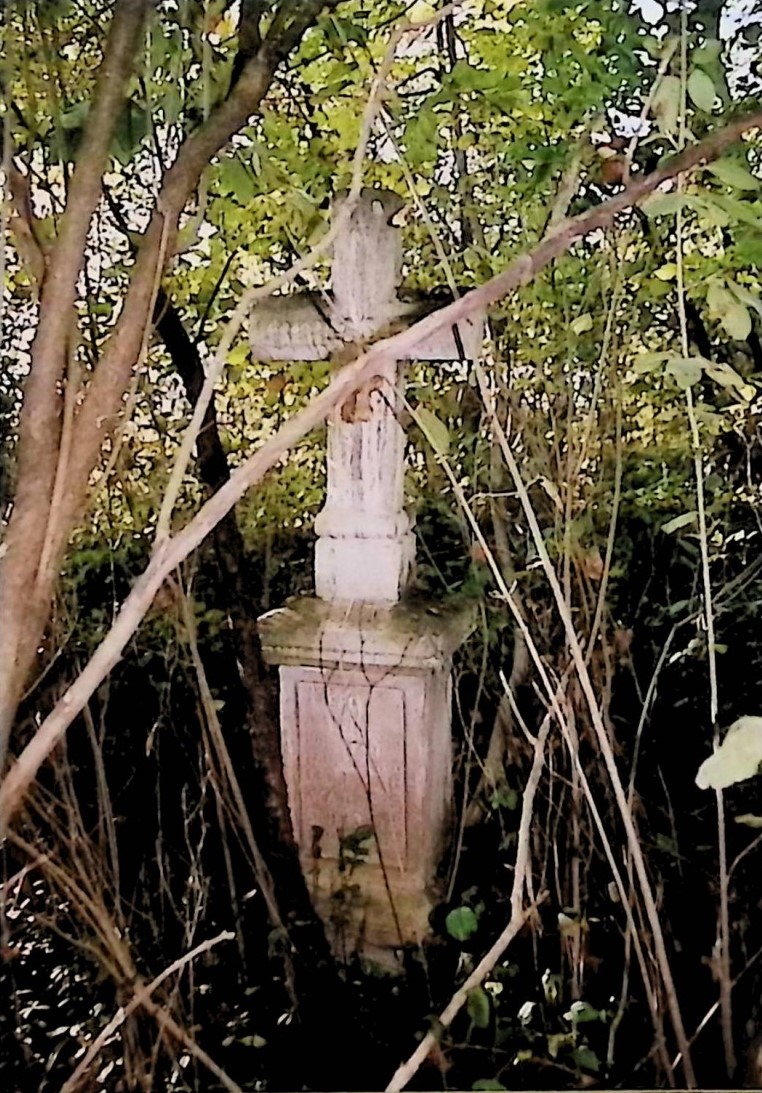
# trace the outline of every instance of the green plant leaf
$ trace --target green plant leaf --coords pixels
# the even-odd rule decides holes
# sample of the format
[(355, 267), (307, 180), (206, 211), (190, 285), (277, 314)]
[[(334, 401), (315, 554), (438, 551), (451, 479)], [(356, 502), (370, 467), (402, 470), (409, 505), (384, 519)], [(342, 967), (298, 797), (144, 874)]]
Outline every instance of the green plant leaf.
[(263, 1037), (257, 1034), (250, 1035), (239, 1038), (237, 1042), (245, 1046), (253, 1047), (259, 1049), (267, 1046), (267, 1040)]
[(467, 998), (467, 1013), (474, 1026), (478, 1028), (485, 1028), (489, 1027), (491, 1010), (489, 998), (485, 991), (481, 987), (477, 987), (469, 992)]
[(681, 80), (676, 76), (667, 75), (662, 78), (652, 98), (652, 109), (660, 130), (667, 135), (673, 135), (676, 131), (680, 105), (681, 93)]
[(702, 363), (701, 358), (673, 356), (667, 361), (666, 370), (676, 381), (681, 388), (688, 389), (701, 379)]
[(596, 1073), (600, 1070), (600, 1060), (594, 1051), (588, 1045), (582, 1044), (575, 1048), (573, 1055), (576, 1065), (583, 1069)]
[(479, 1079), (473, 1083), (471, 1089), (475, 1091), (502, 1091), (508, 1089), (504, 1085), (495, 1079)]
[(578, 335), (591, 330), (593, 325), (593, 320), (590, 313), (584, 313), (576, 318), (571, 324), (571, 329), (573, 334)]
[(735, 817), (735, 823), (741, 825), (754, 829), (762, 829), (762, 816), (749, 813), (745, 813)]
[(735, 282), (729, 282), (728, 286), (729, 292), (747, 307), (754, 310), (762, 317), (762, 298), (752, 292), (744, 286), (740, 285)]
[(725, 362), (713, 362), (704, 364), (704, 370), (707, 376), (724, 388), (738, 392), (744, 399), (749, 400), (754, 397), (755, 388), (746, 381), (738, 372)]
[(755, 776), (762, 762), (762, 717), (746, 716), (738, 719), (728, 730), (719, 748), (707, 759), (701, 765), (695, 779), (698, 787), (702, 789), (723, 789)]
[(728, 212), (716, 202), (711, 194), (694, 197), (694, 206), (699, 214), (708, 221), (710, 225), (720, 227), (726, 227), (730, 222), (730, 216)]
[(729, 304), (721, 318), (722, 325), (730, 337), (737, 340), (746, 340), (751, 332), (752, 326), (751, 317), (747, 308), (741, 302), (736, 300)]
[(239, 160), (237, 155), (223, 160), (220, 164), (218, 174), (220, 193), (230, 193), (243, 203), (250, 201), (255, 193), (255, 185), (254, 180), (246, 166)]
[(665, 215), (671, 215), (690, 204), (689, 195), (674, 193), (656, 193), (641, 203), (641, 207), (649, 218)]
[(455, 909), (448, 914), (445, 921), (445, 926), (449, 935), (458, 941), (466, 941), (478, 930), (478, 919), (472, 908), (464, 906)]
[(717, 316), (722, 315), (726, 309), (734, 303), (734, 298), (723, 281), (714, 280), (709, 283), (706, 299), (710, 312)]
[(553, 1059), (556, 1059), (563, 1048), (567, 1048), (573, 1045), (573, 1035), (567, 1032), (565, 1033), (556, 1033), (548, 1035), (547, 1040), (547, 1048), (549, 1056)]
[(417, 166), (436, 159), (438, 143), (440, 132), (440, 121), (432, 108), (428, 107), (418, 111), (408, 123), (405, 129), (405, 144), (407, 152), (407, 158), (412, 166)]
[(694, 69), (687, 80), (687, 91), (691, 100), (697, 108), (706, 113), (712, 113), (716, 97), (716, 90), (712, 78), (702, 69)]
[(756, 190), (762, 186), (762, 182), (752, 174), (744, 164), (732, 159), (722, 159), (707, 165), (707, 169), (722, 183), (734, 189), (741, 190)]
[(570, 1009), (564, 1015), (565, 1019), (577, 1024), (582, 1023), (587, 1023), (600, 1020), (606, 1015), (583, 1000), (577, 1000), (571, 1004)]
[(714, 198), (714, 203), (726, 212), (733, 219), (756, 228), (762, 228), (762, 217), (756, 214), (753, 205), (748, 204), (743, 201), (726, 194), (717, 194)]
[(633, 361), (633, 367), (637, 374), (643, 374), (654, 371), (672, 357), (672, 354), (663, 352), (655, 353), (647, 352), (649, 353), (640, 353), (636, 355)]
[(694, 524), (698, 513), (694, 510), (673, 518), (663, 524), (660, 530), (665, 534), (669, 535), (683, 528)]
[(721, 54), (722, 50), (722, 43), (716, 39), (707, 39), (702, 46), (695, 49), (691, 54), (690, 60), (692, 66), (703, 67), (712, 65), (717, 61)]
[(450, 443), (450, 437), (448, 428), (434, 412), (424, 407), (417, 410), (417, 414), (422, 430), (436, 452), (441, 455), (446, 454)]

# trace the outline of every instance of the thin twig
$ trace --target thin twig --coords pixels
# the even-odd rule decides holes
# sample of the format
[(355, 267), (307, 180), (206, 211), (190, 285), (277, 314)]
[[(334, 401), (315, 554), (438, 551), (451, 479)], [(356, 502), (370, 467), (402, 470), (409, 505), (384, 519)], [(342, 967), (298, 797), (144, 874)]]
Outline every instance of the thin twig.
[[(530, 867), (530, 840), (535, 798), (545, 760), (545, 746), (551, 722), (547, 718), (535, 741), (533, 760), (523, 797), (511, 894), (511, 914), (508, 924), (470, 975), (453, 996), (438, 1018), (437, 1028), (448, 1028), (467, 1001), (469, 993), (481, 985), (521, 929), (548, 895), (544, 892), (525, 910), (523, 902), (525, 884)], [(436, 1044), (438, 1038), (435, 1032), (428, 1032), (408, 1059), (397, 1070), (386, 1088), (384, 1093), (398, 1093), (411, 1080)]]
[[(727, 1078), (732, 1080), (737, 1064), (733, 1034), (729, 907), (729, 882), (724, 795), (722, 789), (716, 788), (715, 796), (717, 818), (719, 902), (716, 972), (719, 984), (722, 1039)], [(692, 388), (688, 386), (685, 393), (687, 413), (690, 429), (696, 487), (696, 492), (709, 676), (709, 702), (714, 751), (719, 748), (717, 661), (704, 480), (703, 454), (698, 423), (694, 406)], [(689, 356), (689, 345), (684, 274), (683, 209), (678, 207), (676, 219), (676, 280), (681, 347), (684, 358)], [(679, 146), (683, 147), (686, 140), (686, 110), (687, 106), (688, 44), (687, 12), (684, 6), (681, 10), (680, 70), (681, 92), (679, 126)], [(683, 175), (678, 175), (677, 190), (680, 194), (684, 188)]]
[[(118, 1010), (93, 1041), (75, 1070), (61, 1088), (61, 1093), (74, 1093), (102, 1048), (131, 1014), (145, 1003), (159, 986), (170, 976), (183, 968), (198, 956), (208, 951), (221, 942), (233, 939), (235, 935), (230, 931), (223, 931), (215, 937), (199, 944), (192, 950), (177, 959), (148, 983), (138, 986), (129, 1002)], [(225, 1084), (228, 1089), (240, 1093), (240, 1087), (228, 1079)]]
[(646, 913), (653, 936), (657, 960), (664, 985), (670, 1014), (678, 1045), (683, 1054), (683, 1069), (688, 1086), (693, 1088), (696, 1083), (691, 1057), (660, 919), (641, 845), (619, 772), (611, 741), (604, 725), (583, 651), (576, 633), (573, 619), (548, 552), (547, 546), (519, 467), (492, 404), (492, 398), (483, 370), (477, 365), (476, 376), (481, 393), (492, 419), (492, 423), (507, 466), (512, 477), (544, 572), (552, 591), (584, 697), (588, 706), (592, 724), (611, 783), (618, 809), (621, 815), (639, 882)]

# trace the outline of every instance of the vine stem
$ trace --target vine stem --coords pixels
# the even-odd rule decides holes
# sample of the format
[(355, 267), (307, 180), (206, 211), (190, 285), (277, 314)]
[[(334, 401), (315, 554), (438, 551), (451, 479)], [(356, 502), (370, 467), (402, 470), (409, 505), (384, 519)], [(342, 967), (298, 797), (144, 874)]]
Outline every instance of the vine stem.
[[(712, 584), (711, 580), (704, 480), (704, 464), (700, 432), (692, 389), (689, 385), (685, 392), (686, 409), (690, 432), (695, 477), (708, 664), (710, 717), (715, 752), (720, 744), (718, 721), (719, 702)], [(722, 789), (715, 789), (717, 822), (719, 888), (719, 917), (716, 947), (716, 970), (719, 982), (720, 1018), (725, 1065), (728, 1079), (732, 1079), (737, 1065), (733, 1033), (731, 961), (730, 954), (729, 883), (724, 795)], [(684, 211), (679, 205), (676, 215), (676, 278), (678, 314), (682, 355), (687, 358), (690, 352), (685, 295), (684, 246)], [(680, 71), (681, 89), (678, 140), (679, 152), (686, 146), (686, 127), (688, 51), (687, 12), (684, 5), (681, 10)], [(684, 191), (684, 175), (679, 173), (676, 180), (677, 194)]]

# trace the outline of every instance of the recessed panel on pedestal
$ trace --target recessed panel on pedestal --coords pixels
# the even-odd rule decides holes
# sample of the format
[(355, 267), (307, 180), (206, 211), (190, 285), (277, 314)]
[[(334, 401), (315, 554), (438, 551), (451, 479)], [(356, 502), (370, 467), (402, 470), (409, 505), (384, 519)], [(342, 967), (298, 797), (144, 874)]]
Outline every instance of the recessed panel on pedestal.
[[(292, 788), (291, 806), (298, 842), (303, 853), (315, 845), (315, 825), (324, 829), (319, 844), (322, 858), (339, 858), (340, 841), (365, 826), (374, 828), (386, 866), (403, 871), (411, 864), (410, 811), (420, 815), (420, 786), (422, 770), (410, 768), (409, 742), (420, 764), (420, 744), (416, 739), (422, 732), (423, 681), (414, 677), (375, 673), (375, 680), (360, 670), (323, 671), (312, 668), (283, 668), (282, 673), (283, 716), (296, 730), (283, 738), (287, 782)], [(372, 847), (368, 860), (377, 860), (376, 845)]]

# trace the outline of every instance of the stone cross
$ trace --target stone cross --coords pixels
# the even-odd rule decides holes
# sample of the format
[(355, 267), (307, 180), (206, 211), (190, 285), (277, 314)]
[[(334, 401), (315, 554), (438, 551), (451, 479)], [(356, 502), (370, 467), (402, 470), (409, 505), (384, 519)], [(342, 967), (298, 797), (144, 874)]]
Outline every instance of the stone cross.
[[(470, 618), (439, 603), (436, 611), (400, 601), (414, 561), (414, 538), (404, 504), (404, 433), (398, 421), (402, 384), (394, 361), (336, 413), (328, 423), (327, 500), (316, 521), (315, 598), (302, 597), (260, 619), (263, 650), (270, 663), (279, 665), (282, 751), (291, 812), (302, 864), (338, 957), (359, 953), (391, 967), (395, 949), (426, 937), (433, 878), (445, 841), (451, 799), (451, 657), (471, 626)], [(250, 340), (254, 357), (273, 360), (318, 360), (356, 354), (356, 347), (429, 309), (426, 303), (401, 297), (398, 288), (402, 265), (400, 231), (390, 222), (403, 203), (389, 192), (365, 190), (334, 246), (331, 293), (309, 293), (272, 299), (251, 313)], [(414, 348), (415, 359), (460, 359), (479, 355), (484, 317), (479, 316)]]
[[(396, 363), (390, 362), (353, 404), (345, 403), (328, 424), (327, 501), (316, 521), (315, 587), (318, 597), (329, 601), (393, 603), (399, 599), (410, 575), (416, 549), (409, 518), (404, 509), (404, 433), (398, 422), (400, 391)], [(402, 263), (400, 231), (390, 223), (404, 203), (392, 192), (364, 190), (344, 232), (335, 242), (332, 269), (332, 294), (306, 294), (271, 299), (253, 311), (250, 328), (250, 343), (255, 357), (272, 360), (323, 360), (347, 353), (347, 347), (361, 346), (393, 325), (421, 314), (421, 302), (401, 299), (397, 293)], [(415, 360), (471, 359), (480, 352), (483, 322), (480, 317), (460, 323), (457, 335), (449, 328), (414, 347)]]

